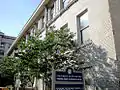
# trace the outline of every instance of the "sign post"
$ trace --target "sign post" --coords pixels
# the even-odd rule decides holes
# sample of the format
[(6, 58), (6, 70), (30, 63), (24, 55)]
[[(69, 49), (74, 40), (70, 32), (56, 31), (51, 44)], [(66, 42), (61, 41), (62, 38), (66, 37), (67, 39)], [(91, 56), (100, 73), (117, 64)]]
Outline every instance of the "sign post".
[(84, 82), (83, 75), (81, 71), (76, 71), (78, 72), (73, 71), (73, 69), (69, 67), (65, 70), (67, 71), (54, 71), (52, 74), (52, 81), (53, 79), (52, 86), (52, 90), (84, 90)]

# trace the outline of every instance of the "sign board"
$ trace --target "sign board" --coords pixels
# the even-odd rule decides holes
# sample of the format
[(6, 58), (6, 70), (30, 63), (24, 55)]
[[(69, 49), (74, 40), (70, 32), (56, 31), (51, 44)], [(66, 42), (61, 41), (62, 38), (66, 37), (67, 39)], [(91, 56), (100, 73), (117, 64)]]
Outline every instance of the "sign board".
[(84, 88), (83, 84), (55, 84), (55, 90), (84, 90)]
[(69, 72), (60, 72), (56, 71), (56, 81), (65, 81), (78, 82), (83, 82), (83, 77), (81, 72), (74, 72), (70, 74), (67, 73)]
[(53, 90), (84, 90), (84, 82), (83, 75), (81, 71), (77, 72), (74, 72), (72, 68), (71, 69), (70, 67), (65, 70), (67, 71), (55, 71), (53, 77)]

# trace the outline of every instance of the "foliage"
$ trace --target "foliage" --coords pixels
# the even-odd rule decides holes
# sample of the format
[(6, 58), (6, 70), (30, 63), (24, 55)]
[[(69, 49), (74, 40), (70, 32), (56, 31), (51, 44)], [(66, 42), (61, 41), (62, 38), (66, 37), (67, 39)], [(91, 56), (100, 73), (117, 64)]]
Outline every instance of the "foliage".
[(6, 58), (2, 58), (4, 59), (0, 61), (0, 70), (2, 78), (8, 79), (7, 80), (6, 85), (9, 81), (9, 85), (11, 83), (12, 85), (15, 81), (14, 82), (14, 77), (17, 73), (17, 71), (18, 67), (17, 69), (18, 65), (17, 67), (18, 63), (17, 65), (18, 62), (15, 58), (11, 57), (4, 57)]
[(47, 83), (49, 79), (50, 81), (50, 77), (52, 69), (53, 64), (54, 66), (53, 68), (56, 69), (60, 68), (60, 64), (62, 66), (63, 63), (61, 63), (67, 59), (67, 58), (64, 54), (66, 51), (72, 49), (74, 45), (74, 41), (73, 40), (74, 34), (70, 32), (68, 31), (70, 30), (51, 30), (53, 31), (49, 31), (46, 36), (45, 39), (42, 40), (38, 38), (34, 37), (29, 37), (29, 40), (27, 40), (27, 44), (24, 39), (19, 45), (19, 53), (18, 51), (17, 56), (21, 61), (20, 66), (22, 66), (20, 70), (24, 71), (25, 68), (26, 70), (26, 72), (30, 72), (29, 75), (39, 78), (45, 77), (44, 78)]
[(119, 84), (118, 82), (119, 80), (117, 75), (118, 71), (116, 60), (112, 59), (107, 56), (107, 51), (105, 49), (100, 46), (95, 45), (92, 41), (88, 40), (87, 43), (81, 46), (78, 45), (72, 52), (70, 52), (71, 57), (72, 56), (74, 56), (74, 60), (71, 62), (69, 62), (69, 66), (71, 63), (71, 66), (77, 70), (82, 70), (80, 69), (84, 70), (85, 80), (86, 80), (86, 84), (89, 85), (97, 87), (101, 87), (102, 89), (105, 88), (118, 88), (118, 84)]
[[(93, 86), (100, 87), (110, 87), (117, 86), (117, 77), (115, 73), (116, 73), (117, 69), (116, 64), (114, 63), (111, 64), (108, 59), (107, 53), (105, 49), (101, 47), (96, 45), (91, 41), (86, 41), (89, 42), (84, 45), (78, 45), (74, 39), (74, 34), (69, 31), (68, 29), (64, 30), (57, 30), (51, 29), (51, 30), (47, 32), (46, 37), (43, 39), (39, 38), (35, 36), (30, 36), (27, 42), (23, 39), (20, 41), (17, 48), (18, 48), (17, 52), (13, 58), (11, 58), (3, 60), (3, 63), (0, 64), (1, 65), (1, 71), (10, 75), (12, 74), (14, 76), (17, 74), (15, 73), (20, 73), (19, 79), (20, 77), (22, 84), (20, 84), (24, 87), (28, 82), (31, 82), (33, 85), (33, 78), (36, 77), (37, 79), (40, 78), (44, 79), (47, 85), (50, 85), (51, 79), (51, 71), (54, 69), (63, 69), (70, 66), (76, 70), (83, 70), (85, 75), (86, 80), (86, 84), (90, 84), (92, 83)], [(89, 80), (93, 80), (95, 82), (93, 82), (89, 83)], [(102, 82), (103, 84), (100, 83)]]

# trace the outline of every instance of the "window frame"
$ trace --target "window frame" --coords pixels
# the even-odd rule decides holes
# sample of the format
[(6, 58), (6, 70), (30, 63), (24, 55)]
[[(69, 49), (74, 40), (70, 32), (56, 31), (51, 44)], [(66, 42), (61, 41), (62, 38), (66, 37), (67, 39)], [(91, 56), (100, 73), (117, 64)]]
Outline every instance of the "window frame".
[(89, 29), (89, 22), (88, 25), (82, 28), (81, 27), (81, 23), (80, 19), (84, 14), (88, 13), (88, 9), (85, 9), (84, 11), (80, 13), (77, 17), (77, 21), (78, 33), (78, 40), (80, 37), (80, 43), (83, 44), (84, 43), (83, 36), (84, 38), (83, 33), (83, 31), (87, 29), (88, 27)]

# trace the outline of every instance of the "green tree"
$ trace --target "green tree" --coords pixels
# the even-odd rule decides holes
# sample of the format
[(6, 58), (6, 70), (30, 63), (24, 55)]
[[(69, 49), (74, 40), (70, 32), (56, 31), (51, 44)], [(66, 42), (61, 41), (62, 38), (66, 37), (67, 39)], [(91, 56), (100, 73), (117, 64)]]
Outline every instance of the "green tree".
[(64, 30), (60, 29), (62, 30), (52, 30), (47, 33), (46, 37), (42, 40), (37, 37), (29, 37), (29, 41), (28, 39), (26, 43), (24, 39), (23, 41), (19, 43), (19, 53), (18, 51), (17, 56), (21, 61), (20, 66), (24, 67), (22, 68), (24, 69), (19, 69), (23, 71), (25, 68), (26, 66), (26, 72), (30, 71), (29, 75), (32, 74), (32, 76), (39, 78), (44, 78), (44, 79), (46, 83), (50, 80), (52, 68), (57, 69), (61, 68), (66, 60), (69, 57), (64, 54), (67, 50), (71, 50), (75, 45), (73, 44), (75, 43), (73, 39), (74, 35), (73, 33), (69, 32), (69, 30)]
[[(18, 62), (15, 58), (11, 57), (7, 57), (3, 58), (0, 62), (0, 70), (2, 78), (6, 78), (9, 80), (5, 82), (7, 83), (5, 84), (12, 84), (12, 85), (15, 83), (14, 79), (15, 77), (13, 76), (16, 76), (18, 69), (17, 71), (18, 67), (17, 69), (18, 65), (17, 67), (18, 63)], [(4, 85), (4, 84), (3, 83), (3, 85)]]

